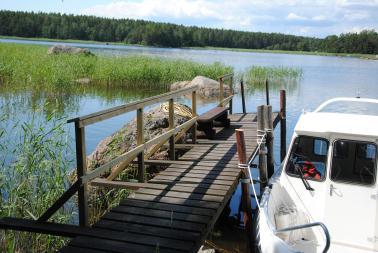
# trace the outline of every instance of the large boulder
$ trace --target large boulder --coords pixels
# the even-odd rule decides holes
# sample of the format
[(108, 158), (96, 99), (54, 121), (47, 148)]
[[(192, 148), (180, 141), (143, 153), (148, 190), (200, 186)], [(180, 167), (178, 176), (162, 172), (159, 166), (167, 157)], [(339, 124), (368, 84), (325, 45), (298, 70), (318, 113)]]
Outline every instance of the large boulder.
[[(220, 93), (219, 86), (220, 88), (219, 82), (209, 78), (202, 76), (197, 76), (191, 81), (183, 81), (174, 83), (170, 86), (170, 90), (172, 91), (196, 85), (199, 87), (198, 95), (202, 98), (210, 99), (214, 99), (219, 97), (219, 91)], [(227, 96), (231, 94), (231, 90), (229, 86), (230, 85), (224, 85), (224, 96)]]
[(86, 55), (88, 56), (93, 55), (88, 49), (75, 47), (66, 45), (64, 45), (58, 44), (60, 45), (55, 45), (49, 48), (48, 50), (48, 54), (63, 54), (61, 53), (68, 54), (81, 54)]

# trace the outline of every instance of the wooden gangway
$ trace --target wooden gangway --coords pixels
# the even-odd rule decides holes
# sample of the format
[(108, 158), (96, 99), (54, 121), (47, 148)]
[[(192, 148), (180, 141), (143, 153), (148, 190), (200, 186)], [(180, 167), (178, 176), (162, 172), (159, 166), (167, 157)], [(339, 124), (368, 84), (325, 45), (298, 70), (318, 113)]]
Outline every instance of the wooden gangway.
[[(245, 180), (246, 172), (238, 166), (240, 158), (237, 153), (236, 129), (244, 129), (245, 153), (251, 156), (257, 148), (258, 136), (256, 114), (246, 113), (243, 95), (243, 113), (232, 115), (232, 106), (233, 90), (228, 97), (224, 98), (223, 89), (224, 82), (229, 79), (232, 84), (233, 74), (220, 77), (220, 92), (218, 108), (228, 105), (228, 116), (224, 114), (225, 110), (217, 108), (211, 113), (205, 113), (206, 117), (197, 115), (196, 94), (198, 87), (196, 86), (152, 97), (69, 120), (75, 124), (77, 178), (61, 197), (36, 220), (32, 220), (9, 217), (0, 218), (0, 229), (8, 229), (65, 236), (74, 238), (59, 252), (86, 252), (90, 253), (111, 252), (160, 252), (197, 252), (211, 231), (215, 223), (230, 200), (242, 176)], [(137, 142), (134, 148), (91, 171), (87, 171), (87, 158), (85, 144), (85, 128), (89, 125), (135, 110), (137, 117)], [(89, 226), (88, 207), (88, 185), (99, 187), (124, 188), (133, 190), (131, 194), (103, 216), (93, 225)], [(145, 107), (168, 101), (169, 128), (160, 135), (146, 141), (144, 137), (144, 120), (143, 111)], [(76, 192), (77, 196), (79, 225), (60, 224), (48, 221)], [(174, 99), (189, 93), (192, 110), (190, 119), (178, 126), (174, 125)], [(281, 95), (280, 113), (274, 113), (270, 120), (274, 127), (281, 121), (281, 147), (285, 145), (284, 137), (285, 130), (285, 91)], [(119, 174), (132, 163), (138, 166), (138, 182), (117, 181)], [(165, 145), (169, 146), (169, 160), (150, 160), (152, 154)], [(160, 165), (166, 168), (146, 182), (146, 165)], [(199, 119), (212, 138), (197, 138), (197, 123)], [(179, 138), (191, 130), (191, 143), (181, 144), (176, 143)], [(244, 181), (242, 188), (244, 199), (250, 198)], [(213, 124), (213, 119), (223, 120), (225, 124)], [(183, 155), (176, 157), (177, 149), (182, 150)], [(243, 202), (245, 206), (251, 206), (250, 203)], [(208, 130), (214, 126), (215, 132)], [(108, 177), (102, 177), (110, 171)]]
[[(140, 188), (133, 193), (100, 219), (97, 223), (92, 226), (93, 232), (85, 236), (78, 236), (71, 241), (68, 246), (62, 248), (60, 252), (86, 252), (90, 253), (111, 252), (164, 252), (168, 253), (181, 252), (197, 252), (216, 222), (223, 209), (228, 203), (239, 182), (240, 176), (236, 146), (235, 129), (244, 129), (247, 151), (251, 155), (256, 148), (256, 114), (231, 114), (231, 128), (218, 128), (214, 140), (198, 139), (198, 144), (182, 145), (182, 148), (189, 149), (186, 153), (175, 161), (145, 161), (146, 163), (170, 165), (166, 169), (158, 174), (147, 183), (141, 183), (133, 186)], [(131, 184), (126, 182), (116, 181), (109, 182), (105, 179), (96, 179), (93, 184), (99, 186), (127, 187)]]

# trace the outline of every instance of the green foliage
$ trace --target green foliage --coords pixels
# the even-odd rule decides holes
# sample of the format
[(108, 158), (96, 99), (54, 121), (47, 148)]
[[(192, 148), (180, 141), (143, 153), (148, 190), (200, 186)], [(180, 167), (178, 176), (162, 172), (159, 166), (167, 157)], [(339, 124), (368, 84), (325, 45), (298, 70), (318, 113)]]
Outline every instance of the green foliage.
[[(69, 167), (70, 162), (66, 157), (68, 144), (63, 127), (65, 120), (57, 118), (52, 114), (47, 117), (47, 122), (41, 123), (37, 122), (34, 114), (28, 122), (20, 123), (16, 123), (12, 126), (7, 125), (6, 115), (0, 121), (0, 163), (2, 163), (0, 181), (0, 217), (21, 217), (31, 219), (37, 219), (65, 190), (65, 184), (67, 184), (66, 172)], [(66, 239), (52, 236), (20, 232), (6, 231), (1, 230), (0, 233), (0, 252), (51, 252), (62, 245)], [(71, 210), (70, 206), (66, 206), (54, 215), (51, 220), (55, 222), (69, 222)]]
[(346, 53), (378, 54), (378, 34), (374, 31), (364, 31), (358, 33), (343, 34), (339, 36), (332, 36), (322, 39), (274, 33), (248, 32), (230, 30), (190, 27), (179, 25), (138, 20), (124, 19), (112, 19), (89, 16), (81, 16), (26, 12), (0, 11), (0, 23), (9, 25), (0, 26), (0, 34), (3, 35), (36, 38), (40, 37), (54, 39), (72, 39), (111, 42), (123, 42), (134, 44), (169, 47), (201, 47), (205, 46), (235, 48), (281, 50), (304, 51), (318, 51)]
[(77, 80), (81, 78), (89, 78), (92, 83), (101, 85), (112, 86), (147, 88), (164, 88), (172, 82), (180, 80), (190, 80), (199, 75), (203, 75), (214, 79), (223, 74), (232, 71), (232, 68), (219, 63), (209, 64), (202, 64), (184, 60), (178, 60), (141, 56), (117, 57), (74, 55), (68, 54), (48, 55), (46, 47), (42, 46), (10, 44), (0, 44), (0, 77), (3, 83), (15, 85), (30, 86), (34, 88), (55, 88), (64, 89), (72, 87), (79, 86)]
[(296, 85), (298, 81), (302, 76), (302, 70), (298, 68), (282, 67), (284, 66), (275, 67), (271, 67), (253, 66), (246, 70), (243, 77), (247, 84), (253, 88), (261, 89), (265, 89), (265, 83), (267, 79), (271, 88), (279, 86), (284, 86), (289, 89), (292, 85)]

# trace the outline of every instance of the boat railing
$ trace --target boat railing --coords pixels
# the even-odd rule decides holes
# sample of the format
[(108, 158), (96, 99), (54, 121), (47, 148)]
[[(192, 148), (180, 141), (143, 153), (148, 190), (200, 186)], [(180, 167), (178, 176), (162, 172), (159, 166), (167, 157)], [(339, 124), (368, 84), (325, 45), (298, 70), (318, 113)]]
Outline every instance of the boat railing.
[(356, 97), (358, 98), (342, 97), (338, 97), (340, 98), (336, 98), (328, 100), (323, 103), (314, 111), (315, 113), (319, 112), (325, 108), (327, 106), (333, 103), (338, 102), (357, 102), (370, 103), (374, 103), (378, 104), (378, 100), (376, 99), (362, 98)]
[(274, 230), (275, 235), (277, 233), (285, 232), (302, 229), (307, 228), (314, 227), (318, 226), (321, 227), (324, 233), (326, 239), (326, 243), (324, 248), (322, 252), (324, 253), (328, 252), (328, 251), (330, 247), (330, 236), (329, 232), (327, 228), (323, 223), (319, 222), (313, 222), (315, 223), (310, 223), (299, 225)]

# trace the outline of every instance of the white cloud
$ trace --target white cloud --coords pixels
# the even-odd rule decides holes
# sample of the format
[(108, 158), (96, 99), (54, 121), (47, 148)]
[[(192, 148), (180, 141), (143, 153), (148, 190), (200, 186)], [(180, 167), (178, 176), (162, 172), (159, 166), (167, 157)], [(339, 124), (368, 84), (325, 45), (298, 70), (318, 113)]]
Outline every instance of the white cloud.
[(302, 16), (298, 15), (294, 13), (289, 13), (286, 18), (288, 20), (306, 20), (309, 18)]
[(373, 18), (378, 16), (378, 0), (315, 0), (311, 1), (305, 0), (225, 0), (221, 1), (209, 0), (115, 0), (109, 3), (93, 6), (82, 10), (82, 14), (93, 15), (107, 17), (141, 19), (191, 25), (242, 30), (270, 32), (288, 32), (292, 34), (305, 34), (322, 37), (331, 34), (337, 34), (347, 31), (352, 31), (357, 27), (369, 27), (378, 30), (378, 19)]

